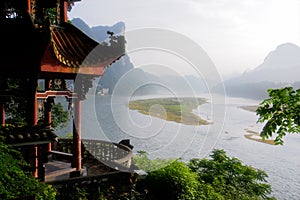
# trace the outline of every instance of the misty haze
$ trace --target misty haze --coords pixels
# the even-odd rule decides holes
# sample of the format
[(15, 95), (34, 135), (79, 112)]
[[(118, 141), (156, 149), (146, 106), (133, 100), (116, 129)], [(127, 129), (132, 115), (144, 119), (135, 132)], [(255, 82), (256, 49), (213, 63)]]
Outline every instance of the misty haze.
[[(268, 89), (273, 89), (292, 86), (296, 89), (300, 87), (299, 77), (300, 71), (300, 48), (294, 43), (283, 43), (278, 45), (265, 56), (258, 65), (242, 72), (229, 75), (219, 83), (209, 88), (206, 78), (199, 73), (191, 73), (189, 69), (185, 69), (185, 73), (181, 74), (171, 69), (172, 65), (165, 69), (161, 66), (143, 67), (136, 67), (131, 60), (130, 55), (126, 55), (107, 69), (103, 77), (96, 81), (96, 93), (104, 88), (109, 88), (109, 93), (105, 96), (96, 96), (97, 120), (100, 124), (102, 136), (91, 134), (84, 136), (90, 138), (107, 138), (113, 141), (118, 141), (128, 137), (135, 146), (135, 151), (144, 150), (150, 153), (153, 159), (158, 157), (162, 158), (181, 157), (186, 160), (195, 157), (206, 157), (212, 148), (223, 148), (231, 155), (236, 155), (248, 164), (265, 170), (268, 174), (273, 190), (273, 194), (279, 199), (295, 199), (299, 198), (298, 188), (300, 175), (297, 170), (300, 160), (295, 153), (299, 151), (299, 137), (292, 135), (287, 136), (286, 143), (282, 148), (259, 141), (259, 133), (262, 128), (263, 124), (257, 123), (257, 117), (255, 110), (260, 102), (268, 97)], [(208, 102), (201, 105), (192, 112), (212, 124), (199, 127), (181, 125), (179, 129), (177, 123), (167, 122), (161, 130), (159, 135), (147, 140), (139, 139), (143, 133), (152, 135), (164, 123), (163, 119), (155, 119), (155, 113), (151, 118), (151, 123), (146, 115), (130, 110), (124, 105), (133, 100), (174, 97), (192, 97), (195, 96), (204, 98)], [(100, 41), (106, 37), (101, 36), (99, 30), (110, 31), (122, 34), (126, 32), (125, 23), (119, 22), (112, 26), (96, 26), (91, 28), (82, 20), (78, 18), (73, 18), (72, 23), (94, 39)], [(98, 127), (89, 122), (94, 120), (87, 116), (92, 103), (84, 102), (86, 109), (85, 113), (86, 117), (84, 132), (90, 133)], [(141, 127), (137, 128), (131, 121), (124, 120), (129, 114), (129, 119), (136, 121)], [(178, 137), (172, 139), (173, 131), (177, 132)], [(209, 134), (209, 138), (204, 139), (205, 132)], [(286, 168), (291, 169), (290, 173), (286, 174)], [(201, 150), (199, 150), (200, 143), (204, 141)], [(119, 106), (109, 106), (117, 102)], [(179, 146), (181, 140), (187, 141)], [(132, 89), (133, 86), (142, 86), (137, 88)], [(223, 106), (217, 102), (225, 102)], [(188, 137), (194, 140), (183, 139)], [(135, 91), (129, 94), (128, 91)], [(113, 135), (109, 134), (112, 130)], [(167, 142), (171, 139), (172, 143)]]

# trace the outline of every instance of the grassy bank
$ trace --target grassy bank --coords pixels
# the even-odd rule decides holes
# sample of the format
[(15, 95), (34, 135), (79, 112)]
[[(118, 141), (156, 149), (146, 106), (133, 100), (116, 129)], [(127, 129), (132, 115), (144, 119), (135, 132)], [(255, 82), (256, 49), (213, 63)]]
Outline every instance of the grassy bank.
[(200, 105), (206, 103), (206, 100), (201, 98), (156, 98), (154, 99), (138, 100), (130, 101), (128, 107), (133, 110), (137, 110), (141, 113), (147, 115), (160, 118), (168, 121), (172, 121), (188, 125), (205, 125), (210, 123), (202, 119), (198, 116), (192, 113), (192, 110), (197, 108)]

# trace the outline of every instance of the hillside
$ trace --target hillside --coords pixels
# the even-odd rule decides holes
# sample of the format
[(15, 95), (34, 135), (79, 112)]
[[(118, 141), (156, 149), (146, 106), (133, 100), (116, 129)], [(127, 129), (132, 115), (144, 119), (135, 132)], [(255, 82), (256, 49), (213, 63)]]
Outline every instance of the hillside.
[[(116, 85), (118, 84), (118, 93), (125, 93), (132, 89), (133, 87), (136, 88), (135, 95), (156, 94), (166, 95), (166, 94), (170, 95), (174, 91), (178, 96), (179, 94), (191, 96), (195, 93), (200, 93), (207, 90), (203, 80), (191, 75), (182, 76), (166, 75), (160, 75), (158, 70), (153, 73), (149, 73), (140, 68), (135, 68), (128, 55), (126, 53), (122, 58), (107, 68), (104, 74), (101, 78), (98, 84), (98, 91), (104, 88), (109, 88), (109, 93), (112, 94)], [(100, 43), (108, 38), (107, 30), (113, 32), (116, 34), (124, 34), (125, 30), (125, 25), (123, 22), (119, 22), (111, 26), (101, 26), (89, 27), (81, 18), (75, 18), (71, 20), (72, 24), (81, 30), (90, 37)], [(125, 79), (120, 79), (123, 77)]]
[[(134, 68), (134, 67), (128, 55), (126, 54), (117, 61), (107, 68), (104, 74), (101, 78), (98, 84), (97, 90), (99, 90), (103, 88), (109, 88), (109, 93), (111, 94), (112, 93), (115, 86), (121, 77), (126, 73)], [(101, 26), (89, 27), (82, 19), (78, 18), (75, 18), (71, 20), (72, 24), (78, 28), (90, 37), (96, 41), (100, 43), (103, 41), (108, 39), (108, 36), (107, 31), (109, 31), (113, 32), (118, 35), (119, 34), (123, 34), (125, 30), (125, 25), (123, 22), (119, 22), (111, 26)]]
[[(251, 98), (260, 100), (268, 97), (267, 89), (272, 88), (278, 88), (291, 85), (298, 88), (300, 79), (299, 77), (300, 71), (300, 47), (294, 44), (288, 43), (277, 46), (275, 50), (269, 53), (264, 60), (263, 63), (252, 70), (245, 72), (240, 75), (225, 81), (224, 84), (227, 95), (231, 96), (235, 96)], [(214, 87), (214, 91), (219, 91), (221, 87), (219, 86), (215, 88)]]

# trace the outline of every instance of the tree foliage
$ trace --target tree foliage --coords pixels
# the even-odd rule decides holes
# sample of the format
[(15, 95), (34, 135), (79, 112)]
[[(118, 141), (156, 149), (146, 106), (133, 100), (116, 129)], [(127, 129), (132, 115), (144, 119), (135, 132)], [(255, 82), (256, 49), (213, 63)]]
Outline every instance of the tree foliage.
[(261, 135), (263, 139), (271, 137), (276, 133), (275, 144), (283, 144), (283, 139), (286, 133), (300, 133), (300, 89), (295, 90), (291, 87), (286, 87), (279, 89), (269, 89), (268, 92), (270, 98), (266, 99), (260, 103), (258, 108), (256, 112), (259, 117), (258, 122), (262, 123), (266, 122), (262, 130)]
[(198, 173), (199, 181), (212, 187), (217, 194), (224, 199), (272, 199), (267, 196), (271, 193), (271, 186), (266, 182), (267, 174), (263, 171), (244, 164), (238, 159), (234, 157), (230, 159), (226, 154), (224, 150), (215, 149), (210, 156), (211, 160), (206, 158), (201, 160), (196, 158), (190, 160), (188, 165), (192, 171)]
[(22, 199), (26, 199), (31, 197), (35, 197), (35, 199), (43, 199), (48, 200), (55, 199), (56, 192), (53, 187), (44, 183), (40, 182), (34, 178), (29, 170), (29, 166), (24, 160), (20, 152), (15, 150), (1, 142), (0, 143), (0, 163), (1, 161), (0, 170), (0, 199), (15, 199), (19, 198)]
[(52, 127), (57, 129), (66, 127), (69, 120), (69, 113), (66, 109), (65, 111), (63, 106), (60, 102), (55, 104), (54, 104), (51, 111), (52, 125)]
[[(146, 190), (146, 195), (142, 199), (197, 199), (216, 200), (239, 199), (243, 200), (272, 199), (276, 199), (269, 197), (271, 190), (271, 186), (266, 182), (267, 174), (263, 171), (244, 164), (237, 158), (229, 158), (223, 150), (214, 149), (210, 157), (202, 159), (194, 158), (187, 163), (180, 160), (174, 160), (166, 166), (154, 171), (150, 171), (144, 180), (138, 182), (137, 189), (141, 194)], [(144, 162), (139, 161), (136, 165), (141, 164), (144, 166), (147, 163), (153, 166), (157, 160), (149, 161), (145, 153), (143, 153), (143, 158), (147, 160)]]
[(192, 172), (184, 162), (178, 161), (174, 161), (169, 165), (163, 168), (150, 172), (145, 180), (138, 185), (138, 187), (144, 188), (148, 191), (145, 199), (170, 199), (168, 200), (177, 199), (198, 199), (198, 193), (200, 185), (197, 179), (197, 174)]
[(133, 160), (134, 165), (138, 166), (138, 168), (146, 172), (149, 172), (157, 170), (167, 166), (176, 160), (172, 159), (161, 159), (159, 158), (152, 160), (148, 158), (148, 153), (145, 151), (137, 151), (138, 154), (136, 155), (132, 158)]

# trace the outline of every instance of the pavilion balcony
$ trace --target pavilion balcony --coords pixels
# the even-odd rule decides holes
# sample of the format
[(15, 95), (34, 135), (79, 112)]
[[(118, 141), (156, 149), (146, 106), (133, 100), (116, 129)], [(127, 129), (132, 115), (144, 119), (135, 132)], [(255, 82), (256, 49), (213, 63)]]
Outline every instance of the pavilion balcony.
[[(82, 172), (81, 176), (93, 176), (112, 172), (123, 171), (130, 171), (132, 166), (131, 163), (133, 153), (132, 151), (132, 147), (119, 143), (115, 143), (106, 141), (86, 139), (82, 139)], [(52, 143), (52, 147), (48, 157), (48, 161), (45, 165), (45, 181), (65, 180), (71, 177), (72, 179), (72, 173), (77, 171), (72, 166), (73, 156), (72, 151), (73, 141), (70, 139), (61, 138)], [(79, 175), (75, 175), (75, 177)]]

